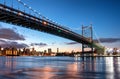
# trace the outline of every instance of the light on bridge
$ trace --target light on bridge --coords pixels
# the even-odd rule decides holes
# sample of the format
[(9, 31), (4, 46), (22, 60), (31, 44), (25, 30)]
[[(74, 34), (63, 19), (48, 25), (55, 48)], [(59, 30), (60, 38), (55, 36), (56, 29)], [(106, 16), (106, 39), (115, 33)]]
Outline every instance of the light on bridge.
[(30, 10), (33, 8), (29, 7)]
[(23, 5), (26, 6), (25, 2)]
[(45, 21), (42, 22), (43, 25), (47, 25), (47, 22)]
[(58, 30), (58, 32), (61, 32), (61, 30)]
[(20, 12), (18, 12), (18, 15), (24, 15)]

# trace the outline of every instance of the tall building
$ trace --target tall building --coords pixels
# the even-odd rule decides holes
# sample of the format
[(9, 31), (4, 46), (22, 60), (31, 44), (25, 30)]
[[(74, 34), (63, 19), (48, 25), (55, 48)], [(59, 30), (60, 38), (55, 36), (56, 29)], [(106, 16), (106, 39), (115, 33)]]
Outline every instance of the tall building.
[(33, 48), (32, 47), (31, 55), (36, 55), (36, 50)]
[(26, 55), (26, 49), (24, 47), (23, 50), (22, 55)]
[(13, 55), (17, 56), (18, 54), (17, 48), (14, 47), (10, 48), (12, 49), (12, 55)]
[(59, 53), (59, 48), (57, 48), (57, 53)]
[(12, 49), (8, 48), (4, 48), (3, 52), (4, 50), (3, 55), (12, 55)]
[(46, 49), (45, 51), (44, 49), (44, 53), (47, 53)]
[(26, 55), (30, 55), (30, 49), (26, 49), (25, 52)]
[(48, 48), (48, 53), (52, 53), (52, 52), (51, 48)]
[(17, 56), (18, 54), (17, 48), (13, 47), (9, 47), (11, 48), (4, 48), (3, 53), (3, 55), (12, 56)]
[(18, 55), (22, 55), (22, 52), (20, 48), (18, 51)]

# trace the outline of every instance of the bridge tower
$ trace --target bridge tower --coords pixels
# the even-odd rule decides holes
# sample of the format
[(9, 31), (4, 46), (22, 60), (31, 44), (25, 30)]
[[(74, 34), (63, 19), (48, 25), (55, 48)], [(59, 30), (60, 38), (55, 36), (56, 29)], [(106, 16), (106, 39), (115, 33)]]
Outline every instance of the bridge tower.
[(85, 53), (84, 48), (91, 48), (91, 52), (93, 57), (93, 50), (94, 52), (93, 47), (93, 35), (92, 24), (89, 26), (83, 26), (82, 24), (82, 36), (87, 38), (91, 43), (91, 45), (87, 45), (83, 43), (82, 44), (82, 55), (83, 57)]

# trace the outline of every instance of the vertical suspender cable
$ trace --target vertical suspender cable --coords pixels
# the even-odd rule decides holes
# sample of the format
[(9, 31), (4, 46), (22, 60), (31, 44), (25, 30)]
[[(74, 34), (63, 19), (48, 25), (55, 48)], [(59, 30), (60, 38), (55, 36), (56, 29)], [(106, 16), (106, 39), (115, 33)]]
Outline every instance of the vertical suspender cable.
[(6, 0), (4, 0), (4, 5), (6, 5)]
[(20, 7), (19, 3), (20, 4), (19, 0), (17, 0), (18, 2), (17, 1), (18, 5), (18, 10), (20, 9), (19, 5)]
[(99, 44), (103, 46), (101, 43), (100, 39), (97, 35), (93, 27), (94, 34)]
[(12, 1), (11, 7), (13, 8), (13, 0)]
[(24, 10), (25, 13), (25, 4), (23, 4)]
[(29, 7), (29, 14), (31, 14), (31, 7)]

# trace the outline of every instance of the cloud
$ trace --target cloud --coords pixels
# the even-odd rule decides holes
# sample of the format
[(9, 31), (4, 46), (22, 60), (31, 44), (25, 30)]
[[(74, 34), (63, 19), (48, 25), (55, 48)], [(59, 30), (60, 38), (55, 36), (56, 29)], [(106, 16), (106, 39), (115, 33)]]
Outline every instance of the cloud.
[[(101, 43), (112, 43), (120, 41), (120, 38), (101, 38), (99, 39)], [(95, 39), (94, 42), (98, 43), (98, 40)]]
[(0, 28), (0, 38), (11, 40), (25, 40), (24, 36), (17, 33), (13, 30), (8, 28)]
[(67, 43), (64, 44), (68, 45), (70, 45), (79, 44), (77, 42), (71, 42)]
[(47, 46), (47, 44), (45, 43), (32, 43), (29, 45), (34, 46), (41, 46), (39, 47)]
[(13, 42), (4, 40), (0, 40), (0, 45), (2, 48), (9, 47), (24, 48), (28, 47), (28, 45), (23, 43)]

